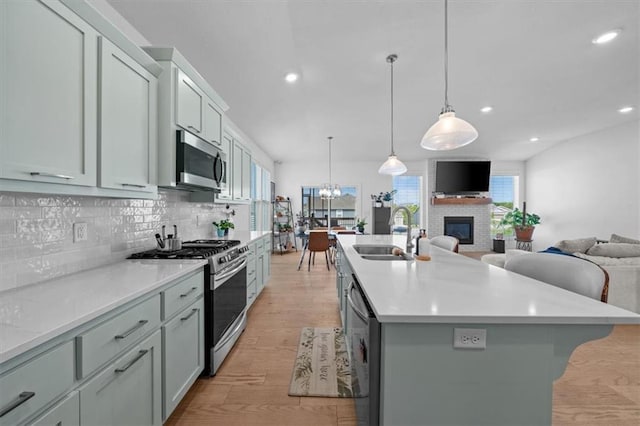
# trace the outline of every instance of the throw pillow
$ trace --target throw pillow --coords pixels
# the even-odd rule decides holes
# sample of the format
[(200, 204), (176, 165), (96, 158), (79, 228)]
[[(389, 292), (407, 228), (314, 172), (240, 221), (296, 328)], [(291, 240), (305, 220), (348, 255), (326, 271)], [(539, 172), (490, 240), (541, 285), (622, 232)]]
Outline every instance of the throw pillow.
[(638, 240), (626, 237), (620, 236), (616, 234), (612, 234), (610, 238), (610, 242), (613, 243), (623, 243), (636, 244), (640, 244), (640, 240)]
[(564, 252), (570, 253), (574, 253), (578, 252), (581, 253), (585, 253), (596, 244), (596, 237), (592, 237), (588, 238), (585, 238), (569, 240), (563, 240), (558, 242), (553, 246)]
[(602, 256), (618, 258), (633, 257), (640, 257), (640, 244), (618, 243), (604, 243), (602, 244), (598, 244), (589, 249), (586, 254), (594, 256)]

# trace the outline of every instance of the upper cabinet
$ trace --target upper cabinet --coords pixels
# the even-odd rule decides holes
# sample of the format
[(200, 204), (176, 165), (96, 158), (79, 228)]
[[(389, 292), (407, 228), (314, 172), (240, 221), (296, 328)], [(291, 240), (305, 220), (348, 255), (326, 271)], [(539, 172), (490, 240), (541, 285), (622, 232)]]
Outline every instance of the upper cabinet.
[[(158, 97), (158, 185), (166, 187), (176, 187), (176, 130), (183, 129), (195, 135), (224, 152), (222, 133), (222, 123), (224, 112), (228, 109), (228, 105), (222, 99), (183, 56), (175, 48), (165, 47), (144, 47), (145, 51), (160, 64), (163, 69), (159, 82)], [(212, 199), (212, 193), (202, 195), (207, 199)]]
[(232, 140), (231, 166), (231, 197), (233, 201), (243, 203), (249, 202), (251, 199), (250, 188), (251, 190), (251, 154), (238, 137), (230, 134), (227, 130), (227, 138)]
[(97, 90), (98, 63), (97, 42), (98, 33), (91, 26), (63, 5), (55, 2), (23, 1), (0, 1), (0, 25), (3, 35), (0, 39), (0, 103), (0, 126), (2, 133), (0, 140), (0, 177), (25, 181), (92, 186), (96, 186)]
[(155, 178), (156, 110), (156, 79), (162, 70), (153, 60), (86, 2), (67, 0), (24, 0), (20, 1), (0, 1), (0, 25), (3, 35), (0, 40), (0, 175), (3, 190), (81, 195), (152, 198), (156, 196)]
[(135, 190), (155, 193), (157, 121), (157, 79), (149, 72), (106, 39), (100, 37), (100, 50), (101, 70), (99, 86), (100, 100), (100, 135), (99, 139), (100, 175), (100, 187)]

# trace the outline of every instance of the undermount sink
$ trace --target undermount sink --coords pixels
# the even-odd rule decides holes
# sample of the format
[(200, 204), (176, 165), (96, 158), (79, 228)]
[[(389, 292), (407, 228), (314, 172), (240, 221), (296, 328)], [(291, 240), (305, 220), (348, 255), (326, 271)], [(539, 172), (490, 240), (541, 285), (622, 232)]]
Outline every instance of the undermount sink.
[(361, 258), (368, 260), (383, 261), (408, 261), (412, 260), (412, 256), (405, 254), (400, 255), (386, 254), (378, 254), (376, 255), (361, 255)]
[[(367, 260), (388, 261), (405, 261), (412, 260), (412, 256), (405, 254), (403, 249), (394, 245), (354, 245), (353, 247), (356, 252), (359, 253), (362, 258)], [(399, 250), (404, 254), (400, 255), (393, 255), (394, 250)]]
[(394, 249), (398, 249), (404, 251), (399, 247), (392, 245), (354, 245), (353, 247), (355, 251), (361, 255), (392, 255)]

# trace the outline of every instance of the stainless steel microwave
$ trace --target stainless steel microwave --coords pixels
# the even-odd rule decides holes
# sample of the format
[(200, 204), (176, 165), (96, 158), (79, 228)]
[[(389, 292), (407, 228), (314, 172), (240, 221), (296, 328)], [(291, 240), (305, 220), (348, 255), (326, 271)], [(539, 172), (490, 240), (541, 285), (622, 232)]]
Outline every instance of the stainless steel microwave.
[(210, 191), (219, 192), (226, 189), (227, 162), (225, 153), (209, 143), (190, 133), (184, 130), (177, 130), (176, 157), (176, 185), (180, 188), (192, 191)]

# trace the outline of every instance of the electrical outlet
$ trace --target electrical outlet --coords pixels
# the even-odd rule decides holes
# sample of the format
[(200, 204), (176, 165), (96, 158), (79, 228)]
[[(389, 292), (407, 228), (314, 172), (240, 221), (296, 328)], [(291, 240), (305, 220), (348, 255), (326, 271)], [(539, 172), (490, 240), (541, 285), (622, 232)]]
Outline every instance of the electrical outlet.
[(81, 222), (77, 223), (73, 223), (73, 239), (74, 243), (77, 242), (87, 241), (88, 239), (88, 227), (87, 223)]
[(486, 329), (472, 329), (454, 328), (454, 338), (453, 347), (463, 349), (486, 349)]

